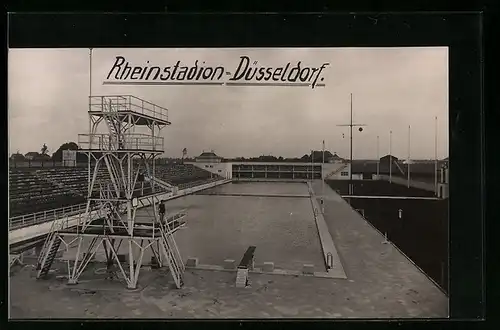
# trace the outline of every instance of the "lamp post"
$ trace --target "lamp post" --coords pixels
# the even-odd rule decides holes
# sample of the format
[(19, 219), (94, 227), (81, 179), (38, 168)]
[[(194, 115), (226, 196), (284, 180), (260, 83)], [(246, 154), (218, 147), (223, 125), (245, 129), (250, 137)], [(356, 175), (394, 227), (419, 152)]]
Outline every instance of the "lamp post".
[(389, 135), (389, 182), (392, 183), (392, 129), (389, 133), (390, 137)]
[(379, 137), (377, 134), (377, 180), (379, 179), (380, 173), (380, 164), (379, 147)]
[(353, 150), (353, 127), (359, 127), (359, 131), (362, 132), (363, 128), (361, 128), (368, 125), (362, 124), (354, 124), (353, 121), (353, 111), (352, 92), (350, 95), (350, 123), (348, 124), (336, 125), (345, 127), (346, 126), (350, 127), (350, 153), (349, 174), (349, 195), (352, 195), (353, 191), (352, 182), (352, 172)]
[(436, 115), (435, 120), (435, 153), (434, 158), (435, 158), (434, 162), (435, 164), (434, 175), (434, 179), (435, 191), (436, 197), (438, 194), (437, 173), (438, 169), (437, 148), (438, 140), (437, 142), (438, 128), (438, 118)]
[(324, 213), (324, 184), (325, 182), (324, 177), (325, 169), (324, 171), (325, 161), (325, 140), (323, 140), (322, 143), (322, 160), (321, 171), (322, 187), (321, 206), (321, 210), (323, 215)]
[(409, 124), (408, 129), (408, 148), (407, 173), (407, 188), (410, 188), (410, 171), (411, 155), (410, 151), (411, 145), (411, 127)]

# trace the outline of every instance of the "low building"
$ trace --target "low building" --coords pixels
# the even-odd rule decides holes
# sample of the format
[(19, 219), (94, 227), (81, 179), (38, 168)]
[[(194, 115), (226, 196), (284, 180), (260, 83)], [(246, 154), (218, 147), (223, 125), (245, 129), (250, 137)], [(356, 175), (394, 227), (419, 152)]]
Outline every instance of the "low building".
[(37, 152), (29, 152), (24, 155), (24, 156), (26, 160), (32, 160), (36, 159), (41, 155)]
[(195, 158), (195, 161), (201, 163), (221, 163), (223, 159), (223, 158), (216, 155), (213, 150), (210, 152), (204, 152), (199, 156)]
[(184, 161), (185, 164), (191, 164), (197, 167), (224, 178), (231, 178), (232, 171), (231, 168), (231, 163), (223, 162), (223, 158), (215, 154), (213, 150), (209, 152), (202, 152), (199, 157), (195, 157), (195, 161), (193, 162)]
[(46, 154), (42, 154), (37, 152), (29, 152), (25, 154), (25, 159), (29, 161), (47, 161), (51, 159), (51, 157), (50, 156)]

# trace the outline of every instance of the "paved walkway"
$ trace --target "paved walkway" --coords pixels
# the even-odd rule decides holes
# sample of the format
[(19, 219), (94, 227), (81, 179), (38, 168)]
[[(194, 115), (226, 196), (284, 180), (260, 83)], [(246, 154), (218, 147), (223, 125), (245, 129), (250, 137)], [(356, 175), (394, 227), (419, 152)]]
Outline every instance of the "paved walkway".
[[(10, 316), (16, 318), (361, 318), (375, 318), (448, 317), (448, 299), (439, 289), (391, 244), (382, 244), (383, 238), (377, 231), (332, 190), (325, 186), (325, 222), (332, 236), (348, 279), (335, 279), (299, 276), (281, 276), (262, 274), (250, 274), (251, 288), (235, 289), (235, 273), (204, 270), (188, 270), (185, 275), (185, 287), (179, 290), (172, 289), (172, 281), (166, 270), (141, 272), (140, 287), (134, 291), (127, 291), (117, 281), (96, 280), (91, 266), (88, 275), (82, 275), (81, 284), (67, 287), (65, 280), (54, 277), (66, 273), (66, 264), (60, 263), (52, 267), (57, 270), (52, 279), (34, 280), (35, 271), (29, 266), (17, 268), (10, 279)], [(314, 191), (321, 192), (321, 182), (313, 182)]]
[(55, 278), (56, 275), (65, 273), (65, 265), (61, 263), (53, 268), (59, 269), (52, 279), (36, 280), (34, 271), (30, 266), (19, 269), (15, 275), (11, 277), (10, 310), (11, 318), (174, 318), (357, 318), (361, 317), (368, 318), (443, 317), (446, 313), (443, 300), (409, 286), (395, 285), (384, 288), (361, 280), (348, 280), (254, 274), (250, 275), (250, 288), (235, 289), (235, 272), (198, 271), (187, 270), (185, 274), (185, 286), (179, 290), (173, 288), (173, 281), (166, 271), (144, 271), (141, 276), (139, 289), (132, 291), (125, 290), (122, 283), (96, 279), (92, 274), (92, 281), (85, 282), (89, 277), (83, 276), (80, 284), (76, 286), (68, 286), (65, 280)]
[[(403, 288), (416, 291), (428, 302), (433, 299), (436, 307), (444, 318), (448, 313), (448, 299), (444, 293), (402, 254), (391, 244), (382, 244), (384, 236), (379, 232), (332, 189), (327, 185), (322, 186), (321, 179), (313, 182), (312, 186), (315, 192), (322, 192), (325, 205), (325, 212), (324, 217), (342, 260), (348, 279), (362, 284), (371, 286), (375, 289), (386, 292), (392, 288)], [(426, 308), (423, 304), (419, 303), (421, 308)]]
[[(331, 262), (333, 267), (329, 269), (327, 269), (327, 273), (338, 278), (347, 278), (344, 270), (342, 264), (341, 260), (339, 256), (333, 240), (323, 215), (321, 206), (318, 202), (315, 192), (311, 184), (308, 183), (310, 190), (312, 207), (322, 249), (323, 255), (325, 262), (325, 268), (329, 262)], [(328, 260), (330, 254), (331, 261)]]

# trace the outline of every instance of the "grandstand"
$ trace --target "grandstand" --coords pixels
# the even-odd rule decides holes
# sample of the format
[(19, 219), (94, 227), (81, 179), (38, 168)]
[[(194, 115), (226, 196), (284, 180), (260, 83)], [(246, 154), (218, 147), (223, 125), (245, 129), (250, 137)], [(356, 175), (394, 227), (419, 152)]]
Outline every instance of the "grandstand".
[[(79, 210), (86, 208), (82, 205), (87, 202), (88, 188), (88, 169), (84, 163), (74, 167), (18, 167), (9, 169), (9, 217), (13, 220), (10, 225), (20, 226), (29, 225), (29, 223), (23, 224), (17, 220), (24, 218), (29, 219), (31, 214), (40, 213), (44, 214), (44, 221), (54, 220), (50, 215), (59, 214), (61, 209), (66, 209), (73, 207)], [(219, 180), (221, 177), (189, 164), (176, 164), (172, 165), (156, 165), (157, 177), (180, 189), (190, 188), (200, 185)], [(99, 168), (96, 180), (105, 186), (110, 179), (106, 168)], [(136, 182), (135, 192), (137, 196), (148, 194), (151, 188), (144, 186), (143, 182)], [(168, 188), (157, 184), (155, 192), (168, 191)], [(92, 196), (99, 194), (99, 190), (96, 186)], [(70, 213), (69, 209), (65, 213)]]
[(156, 166), (156, 177), (172, 185), (176, 186), (180, 189), (195, 186), (199, 184), (203, 184), (212, 180), (217, 180), (224, 179), (220, 176), (195, 166), (191, 164), (169, 164), (167, 165)]

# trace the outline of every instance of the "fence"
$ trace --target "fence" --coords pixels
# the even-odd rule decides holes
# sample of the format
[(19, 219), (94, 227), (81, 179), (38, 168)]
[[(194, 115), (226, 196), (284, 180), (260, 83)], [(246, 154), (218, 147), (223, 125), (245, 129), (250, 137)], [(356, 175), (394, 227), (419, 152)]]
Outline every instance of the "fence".
[(67, 216), (75, 215), (81, 213), (85, 212), (87, 204), (85, 203), (51, 210), (38, 212), (36, 213), (9, 218), (9, 231), (12, 230), (34, 225), (43, 223), (61, 218)]
[(88, 161), (82, 162), (77, 162), (70, 164), (63, 163), (65, 162), (52, 160), (40, 161), (27, 160), (23, 161), (17, 161), (9, 160), (9, 167), (14, 168), (38, 168), (42, 167), (43, 168), (66, 167), (88, 167)]
[(165, 108), (131, 95), (123, 95), (121, 96), (91, 96), (89, 100), (91, 111), (107, 112), (111, 111), (122, 112), (126, 112), (128, 111), (137, 113), (151, 117), (160, 119), (164, 121), (168, 121), (168, 110)]
[[(436, 192), (436, 188), (434, 184), (427, 183), (425, 182), (415, 181), (410, 179), (410, 187), (416, 188), (428, 191), (435, 192)], [(387, 181), (391, 180), (392, 182), (393, 183), (401, 185), (408, 185), (408, 180), (400, 177), (392, 176), (392, 178), (391, 178), (387, 175), (379, 175), (380, 179)]]
[[(24, 161), (15, 161), (9, 160), (9, 168), (44, 168), (67, 167), (74, 167), (87, 168), (88, 165), (88, 161), (78, 161), (74, 163), (70, 164), (66, 164), (61, 161), (45, 160), (47, 161), (32, 161), (28, 160)], [(180, 160), (177, 161), (173, 160), (159, 158), (155, 160), (155, 166), (161, 165), (165, 165), (180, 164)], [(95, 166), (95, 161), (91, 161), (92, 168)]]
[(162, 137), (156, 137), (144, 134), (122, 134), (119, 139), (115, 135), (107, 134), (78, 134), (78, 143), (83, 150), (118, 150), (122, 149), (127, 150), (146, 150), (163, 151), (164, 141)]

